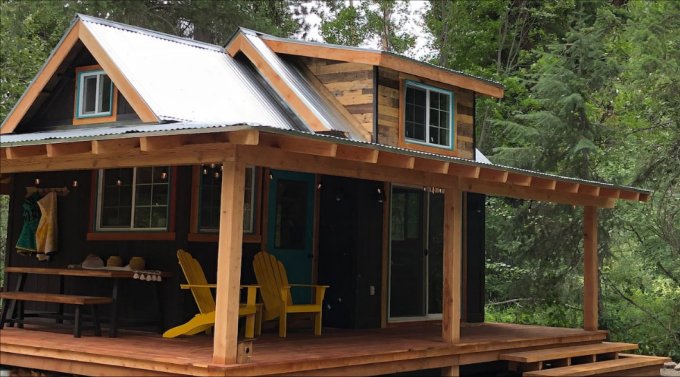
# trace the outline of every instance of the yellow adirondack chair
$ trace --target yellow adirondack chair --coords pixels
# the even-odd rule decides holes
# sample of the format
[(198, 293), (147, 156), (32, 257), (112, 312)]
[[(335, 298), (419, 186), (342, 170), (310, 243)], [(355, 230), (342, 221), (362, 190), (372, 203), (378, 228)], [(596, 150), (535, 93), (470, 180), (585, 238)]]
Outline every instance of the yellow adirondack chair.
[[(272, 255), (264, 251), (262, 251), (256, 254), (253, 264), (256, 277), (260, 290), (261, 295), (263, 300), (264, 308), (261, 319), (268, 320), (279, 318), (279, 337), (286, 337), (287, 314), (292, 313), (315, 313), (314, 318), (314, 332), (317, 336), (321, 335), (322, 321), (322, 305), (325, 291), (328, 286), (322, 285), (312, 285), (290, 284), (288, 282), (285, 266)], [(314, 289), (314, 303), (297, 305), (293, 304), (290, 292), (291, 287), (305, 287)]]
[[(190, 253), (180, 249), (177, 253), (178, 260), (188, 284), (183, 284), (179, 286), (183, 289), (190, 289), (192, 293), (199, 310), (199, 313), (186, 323), (175, 327), (166, 331), (163, 335), (164, 338), (173, 338), (180, 335), (193, 335), (211, 329), (215, 322), (215, 309), (216, 305), (210, 288), (216, 288), (216, 284), (208, 284), (202, 268), (196, 259), (192, 257)], [(245, 304), (240, 304), (239, 309), (239, 316), (246, 316), (246, 327), (245, 334), (246, 338), (253, 338), (256, 332), (260, 335), (260, 323), (256, 320), (257, 312), (256, 295), (258, 286), (251, 285), (249, 286), (241, 286), (241, 288), (247, 288), (247, 300)]]

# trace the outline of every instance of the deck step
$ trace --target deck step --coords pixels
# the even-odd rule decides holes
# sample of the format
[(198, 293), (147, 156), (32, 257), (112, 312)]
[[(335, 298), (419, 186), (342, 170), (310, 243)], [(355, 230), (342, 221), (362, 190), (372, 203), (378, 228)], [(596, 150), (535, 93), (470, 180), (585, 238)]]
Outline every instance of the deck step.
[(548, 377), (571, 376), (659, 376), (661, 367), (669, 358), (664, 357), (646, 356), (635, 355), (632, 357), (628, 355), (620, 355), (621, 357), (617, 359), (577, 365), (527, 372), (522, 375), (526, 377)]
[(500, 355), (500, 359), (513, 362), (524, 363), (533, 363), (551, 360), (593, 356), (593, 355), (617, 353), (623, 351), (634, 350), (638, 348), (638, 344), (603, 342), (601, 343), (572, 346), (558, 347), (519, 352), (505, 353)]

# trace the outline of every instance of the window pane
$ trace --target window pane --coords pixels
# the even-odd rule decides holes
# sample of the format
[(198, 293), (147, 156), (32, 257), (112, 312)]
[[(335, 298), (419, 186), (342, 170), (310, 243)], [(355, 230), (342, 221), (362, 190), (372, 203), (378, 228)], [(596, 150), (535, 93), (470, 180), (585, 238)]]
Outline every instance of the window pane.
[(151, 209), (150, 207), (135, 207), (135, 215), (134, 228), (149, 228), (151, 223), (150, 221)]
[(427, 94), (426, 90), (413, 88), (414, 92), (414, 103), (418, 106), (425, 107), (426, 105), (426, 98)]
[(153, 188), (152, 204), (155, 205), (167, 205), (168, 203), (168, 186), (166, 185), (154, 185)]
[(97, 87), (96, 88), (97, 80), (97, 76), (84, 76), (82, 82), (83, 86), (82, 91), (83, 94), (81, 99), (83, 102), (81, 105), (83, 115), (84, 114), (88, 114), (95, 113), (96, 109), (96, 105)]
[(107, 75), (104, 74), (99, 76), (101, 81), (100, 86), (100, 108), (99, 112), (106, 113), (111, 113), (111, 107), (112, 83), (110, 79)]
[(146, 184), (151, 183), (151, 180), (152, 168), (137, 168), (136, 171), (136, 180), (137, 184)]
[(424, 141), (426, 141), (425, 134), (425, 128), (424, 124), (416, 124), (414, 130), (414, 134), (413, 138), (416, 139)]
[(136, 190), (136, 195), (135, 200), (136, 206), (147, 206), (151, 204), (151, 195), (152, 185), (137, 185)]
[(449, 134), (448, 130), (446, 128), (442, 128), (441, 130), (440, 128), (440, 141), (441, 145), (445, 145), (449, 146), (450, 145)]
[(423, 125), (426, 123), (426, 108), (424, 107), (418, 107), (418, 106), (414, 108), (415, 113), (414, 114), (415, 123), (417, 123)]
[(152, 207), (151, 220), (151, 227), (156, 228), (165, 228), (167, 225), (167, 207), (165, 206)]
[(169, 173), (169, 168), (167, 167), (157, 167), (153, 168), (153, 182), (156, 183), (162, 183), (164, 184), (168, 182)]
[(444, 111), (448, 112), (450, 109), (449, 105), (450, 95), (444, 94), (440, 94), (440, 104), (439, 108)]
[(440, 105), (439, 106), (440, 101), (439, 103), (440, 94), (437, 92), (430, 92), (430, 107), (433, 108), (438, 109)]

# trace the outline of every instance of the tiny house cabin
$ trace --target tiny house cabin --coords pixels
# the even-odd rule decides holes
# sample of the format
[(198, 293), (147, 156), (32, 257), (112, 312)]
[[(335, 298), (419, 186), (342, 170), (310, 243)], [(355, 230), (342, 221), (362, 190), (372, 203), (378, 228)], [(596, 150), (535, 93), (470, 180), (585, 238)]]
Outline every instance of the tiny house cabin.
[[(226, 46), (216, 46), (96, 18), (79, 15), (0, 128), (0, 170), (4, 193), (10, 195), (8, 245), (0, 350), (3, 365), (79, 374), (123, 375), (164, 375), (381, 374), (436, 369), (449, 376), (511, 370), (538, 374), (576, 367), (604, 372), (657, 370), (663, 359), (618, 354), (636, 345), (604, 342), (607, 333), (598, 329), (597, 213), (621, 200), (645, 202), (650, 194), (646, 190), (516, 169), (490, 163), (475, 148), (475, 101), (478, 96), (503, 97), (500, 83), (381, 51), (297, 41), (239, 28)], [(488, 194), (584, 207), (584, 324), (582, 330), (484, 323), (485, 199)], [(253, 343), (243, 342), (244, 318), (239, 319), (240, 285), (261, 285), (252, 266), (256, 254), (265, 251), (280, 260), (290, 283), (328, 286), (322, 305), (322, 335), (314, 336), (307, 315), (291, 316), (287, 337), (281, 339), (267, 321)], [(214, 326), (169, 340), (157, 334), (188, 321), (197, 313), (196, 299), (179, 285), (187, 283), (176, 257), (178, 250), (187, 250), (199, 263), (208, 283), (214, 283)], [(110, 298), (82, 320), (86, 326), (79, 338), (69, 334), (72, 319), (80, 326), (80, 304), (56, 302), (57, 296)], [(315, 297), (305, 290), (292, 292), (291, 302), (310, 306)], [(50, 235), (45, 237), (33, 214), (54, 224)], [(94, 259), (96, 273), (80, 273)], [(548, 360), (522, 352), (552, 353)], [(53, 301), (39, 301), (34, 294), (48, 295)], [(96, 336), (97, 321), (104, 328), (103, 337)], [(22, 245), (28, 239), (38, 239), (38, 245)], [(44, 210), (48, 196), (54, 207)]]

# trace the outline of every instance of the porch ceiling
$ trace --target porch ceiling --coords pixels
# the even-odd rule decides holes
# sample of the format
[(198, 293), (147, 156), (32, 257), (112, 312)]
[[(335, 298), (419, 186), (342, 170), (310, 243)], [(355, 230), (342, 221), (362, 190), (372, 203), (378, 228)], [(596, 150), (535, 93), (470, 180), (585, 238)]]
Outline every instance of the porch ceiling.
[(463, 191), (564, 204), (612, 208), (617, 199), (646, 202), (650, 194), (647, 190), (558, 176), (491, 164), (351, 140), (330, 136), (258, 126), (212, 126), (178, 128), (172, 130), (141, 132), (103, 132), (97, 135), (66, 138), (59, 138), (59, 132), (34, 140), (17, 135), (4, 137), (0, 146), (0, 174), (11, 173), (92, 169), (160, 165), (190, 165), (238, 161), (257, 166), (432, 187), (457, 187)]

